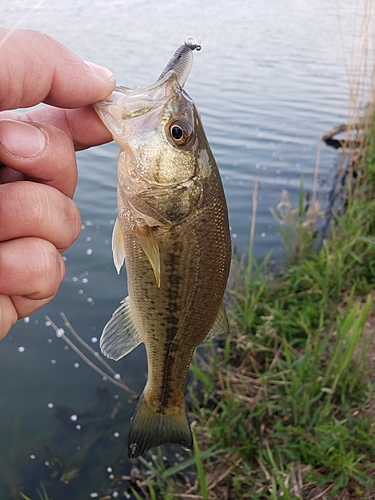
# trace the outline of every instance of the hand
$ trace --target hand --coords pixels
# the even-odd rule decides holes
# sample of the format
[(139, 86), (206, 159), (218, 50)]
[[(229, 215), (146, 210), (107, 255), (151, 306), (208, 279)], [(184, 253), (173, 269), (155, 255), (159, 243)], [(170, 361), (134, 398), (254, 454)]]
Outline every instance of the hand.
[[(0, 28), (0, 273), (0, 340), (4, 337), (12, 326), (19, 318), (29, 315), (52, 299), (56, 293), (65, 273), (65, 267), (61, 254), (77, 238), (80, 231), (80, 217), (76, 206), (71, 199), (77, 183), (77, 175), (75, 151), (110, 141), (112, 137), (94, 112), (91, 104), (108, 96), (114, 90), (115, 80), (110, 71), (100, 66), (85, 62), (51, 38), (34, 31), (10, 31)], [(50, 105), (34, 109), (20, 115), (8, 110), (33, 106), (42, 102)]]

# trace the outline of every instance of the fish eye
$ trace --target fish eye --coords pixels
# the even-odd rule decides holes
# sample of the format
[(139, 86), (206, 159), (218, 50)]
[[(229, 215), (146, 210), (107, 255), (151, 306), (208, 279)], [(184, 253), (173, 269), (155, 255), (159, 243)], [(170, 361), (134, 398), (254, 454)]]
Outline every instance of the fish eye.
[(169, 130), (170, 136), (173, 142), (177, 145), (182, 146), (187, 144), (192, 136), (193, 130), (190, 124), (186, 121), (181, 120), (177, 120), (170, 125)]

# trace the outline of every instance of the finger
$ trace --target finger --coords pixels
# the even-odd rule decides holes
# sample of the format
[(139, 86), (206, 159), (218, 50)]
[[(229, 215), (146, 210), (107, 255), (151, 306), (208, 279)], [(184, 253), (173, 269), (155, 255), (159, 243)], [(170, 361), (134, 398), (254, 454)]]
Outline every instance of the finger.
[(112, 135), (104, 125), (91, 105), (75, 109), (60, 109), (49, 106), (40, 108), (36, 108), (18, 117), (22, 120), (50, 124), (64, 131), (72, 139), (76, 151), (84, 149), (112, 141)]
[(34, 31), (23, 30), (19, 31), (0, 29), (0, 65), (1, 69), (0, 86), (0, 110), (32, 106), (42, 102), (61, 107), (72, 108), (88, 105), (106, 97), (114, 90), (115, 80), (113, 74), (105, 68), (91, 63), (86, 63), (55, 40), (48, 36)]
[(0, 186), (0, 242), (25, 237), (36, 237), (49, 241), (61, 252), (67, 249), (79, 235), (81, 226), (79, 211), (73, 201), (59, 191), (49, 186), (33, 182), (21, 181)]
[(22, 174), (28, 179), (37, 181), (55, 187), (68, 196), (72, 198), (77, 182), (77, 169), (75, 152), (73, 142), (64, 132), (53, 126), (45, 124), (28, 123), (17, 120), (0, 120), (0, 162)]
[(44, 299), (36, 300), (30, 299), (20, 296), (14, 296), (0, 295), (0, 341), (4, 338), (14, 324), (21, 318), (28, 316), (49, 302), (55, 295)]
[(42, 300), (51, 297), (56, 293), (65, 273), (65, 266), (61, 255), (52, 243), (42, 239), (33, 237), (16, 239), (0, 243), (0, 295), (19, 295), (24, 296), (29, 299)]

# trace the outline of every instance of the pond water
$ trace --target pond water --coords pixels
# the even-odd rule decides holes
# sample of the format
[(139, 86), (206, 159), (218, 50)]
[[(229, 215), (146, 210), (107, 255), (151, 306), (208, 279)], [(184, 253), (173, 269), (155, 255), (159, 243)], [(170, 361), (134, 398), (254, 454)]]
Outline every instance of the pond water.
[[(302, 173), (307, 191), (312, 189), (318, 138), (334, 126), (347, 121), (348, 93), (347, 62), (353, 34), (353, 20), (356, 16), (356, 1), (327, 2), (323, 0), (245, 0), (191, 0), (182, 4), (170, 1), (90, 0), (9, 1), (1, 0), (2, 26), (37, 29), (54, 37), (83, 58), (111, 67), (119, 84), (146, 86), (155, 81), (176, 48), (189, 34), (200, 38), (205, 31), (202, 51), (195, 55), (194, 67), (185, 87), (196, 103), (222, 176), (229, 208), (232, 239), (239, 253), (246, 252), (251, 221), (252, 191), (256, 181), (260, 183), (254, 252), (260, 258), (272, 249), (275, 257), (282, 257), (282, 244), (269, 207), (276, 207), (284, 189), (296, 205)], [(61, 327), (60, 311), (64, 312), (81, 336), (96, 350), (102, 328), (127, 291), (125, 271), (118, 276), (113, 265), (110, 245), (112, 228), (116, 215), (116, 166), (118, 147), (112, 143), (78, 153), (79, 182), (75, 200), (82, 214), (82, 232), (76, 243), (65, 253), (67, 270), (66, 277), (56, 298), (42, 310), (19, 322), (0, 345), (0, 499), (14, 498), (19, 489), (33, 498), (37, 497), (35, 489), (42, 479), (52, 484), (53, 498), (90, 498), (90, 493), (98, 493), (111, 472), (130, 469), (123, 452), (134, 404), (127, 404), (128, 395), (105, 381), (79, 358), (46, 323), (46, 314)], [(112, 365), (130, 387), (139, 392), (144, 387), (146, 368), (144, 349), (140, 346), (123, 360)], [(323, 208), (331, 189), (338, 152), (323, 145), (319, 178), (319, 198)], [(109, 394), (96, 396), (98, 384), (110, 390)], [(112, 418), (108, 426), (108, 415), (119, 408), (120, 418)], [(106, 415), (98, 426), (92, 423), (101, 412)], [(64, 476), (65, 482), (59, 480), (64, 470), (79, 479)]]

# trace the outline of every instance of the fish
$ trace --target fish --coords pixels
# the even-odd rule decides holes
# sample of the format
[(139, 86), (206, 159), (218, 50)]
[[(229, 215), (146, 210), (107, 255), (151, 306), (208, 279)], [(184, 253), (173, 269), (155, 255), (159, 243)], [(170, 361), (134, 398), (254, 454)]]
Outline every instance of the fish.
[(104, 328), (100, 341), (101, 352), (110, 359), (119, 360), (143, 342), (146, 350), (148, 369), (147, 381), (132, 418), (128, 439), (128, 456), (135, 459), (151, 448), (168, 443), (178, 444), (187, 449), (192, 449), (192, 436), (185, 403), (185, 385), (191, 359), (196, 347), (210, 336), (230, 333), (224, 305), (224, 297), (231, 259), (231, 245), (227, 206), (220, 174), (203, 128), (200, 116), (193, 101), (183, 88), (191, 68), (194, 48), (199, 50), (200, 46), (193, 37), (189, 37), (178, 49), (154, 85), (143, 88), (118, 87), (108, 98), (95, 104), (96, 112), (119, 145), (117, 198), (118, 212), (113, 231), (112, 244), (114, 263), (118, 273), (125, 261), (128, 281), (128, 295), (114, 313)]

